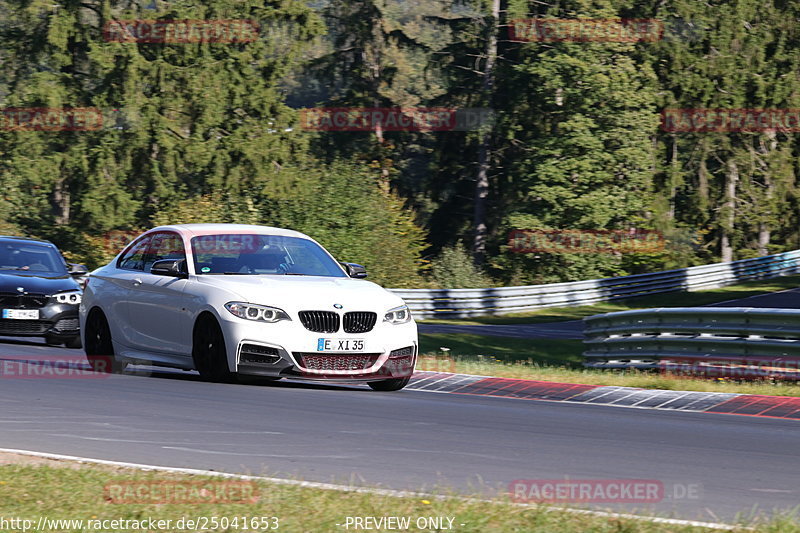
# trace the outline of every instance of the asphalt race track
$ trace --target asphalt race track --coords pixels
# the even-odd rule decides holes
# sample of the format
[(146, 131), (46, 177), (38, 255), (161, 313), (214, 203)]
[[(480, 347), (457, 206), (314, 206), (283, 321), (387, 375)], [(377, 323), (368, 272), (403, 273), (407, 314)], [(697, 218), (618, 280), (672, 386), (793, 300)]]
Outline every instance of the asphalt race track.
[[(731, 520), (739, 513), (793, 508), (800, 503), (800, 422), (726, 415), (658, 411), (411, 391), (376, 393), (363, 386), (331, 386), (282, 382), (269, 384), (231, 385), (203, 383), (192, 373), (139, 369), (130, 374), (91, 378), (20, 379), (4, 375), (0, 381), (0, 447), (166, 466), (185, 467), (411, 490), (432, 490), (439, 486), (473, 494), (504, 490), (516, 479), (642, 479), (663, 482), (667, 498), (654, 506), (601, 504), (597, 507), (707, 521)], [(10, 340), (0, 343), (0, 357), (79, 356), (82, 351), (49, 347), (36, 341)]]

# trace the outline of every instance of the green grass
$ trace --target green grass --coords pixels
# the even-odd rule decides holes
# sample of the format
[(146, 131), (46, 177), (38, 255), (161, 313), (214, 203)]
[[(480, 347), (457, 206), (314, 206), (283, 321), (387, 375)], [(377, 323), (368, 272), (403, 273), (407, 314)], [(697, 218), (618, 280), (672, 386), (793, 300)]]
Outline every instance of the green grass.
[(420, 353), (425, 354), (445, 354), (478, 361), (478, 356), (498, 359), (509, 363), (532, 360), (543, 365), (566, 365), (579, 367), (583, 360), (582, 356), (583, 346), (581, 340), (525, 339), (487, 336), (474, 334), (452, 333), (435, 334), (419, 333)]
[[(279, 531), (288, 533), (349, 531), (343, 527), (347, 517), (408, 516), (413, 521), (421, 517), (449, 517), (454, 519), (454, 533), (564, 533), (691, 532), (710, 531), (702, 528), (653, 523), (648, 521), (572, 513), (543, 505), (515, 506), (502, 499), (490, 502), (450, 498), (401, 497), (307, 488), (258, 481), (254, 493), (257, 497), (256, 503), (198, 504), (118, 504), (106, 498), (104, 488), (108, 483), (132, 482), (221, 482), (221, 478), (175, 475), (89, 465), (65, 468), (73, 463), (51, 463), (47, 465), (6, 465), (0, 467), (0, 517), (30, 519), (35, 526), (41, 516), (53, 519), (105, 520), (109, 519), (138, 520), (149, 518), (173, 521), (173, 525), (156, 531), (189, 531), (174, 526), (180, 518), (219, 517), (279, 517)], [(765, 533), (799, 533), (800, 524), (784, 516), (767, 523), (748, 524)], [(220, 528), (212, 531), (246, 531), (240, 527)], [(77, 528), (62, 528), (57, 531), (82, 531)], [(437, 531), (412, 527), (409, 531)], [(746, 531), (742, 525), (735, 531)]]
[(549, 308), (523, 313), (500, 316), (478, 317), (466, 319), (435, 319), (421, 320), (422, 323), (441, 324), (529, 324), (580, 319), (584, 317), (602, 313), (636, 309), (659, 307), (690, 307), (706, 305), (734, 299), (739, 299), (799, 287), (800, 283), (800, 274), (767, 280), (757, 280), (711, 290), (692, 292), (674, 292), (600, 303), (594, 305), (559, 308)]
[(524, 339), (485, 336), (470, 334), (453, 333), (449, 334), (420, 334), (420, 358), (417, 368), (421, 370), (461, 373), (487, 376), (607, 386), (622, 386), (642, 388), (769, 395), (774, 396), (800, 396), (800, 385), (791, 382), (727, 380), (679, 377), (660, 373), (631, 370), (598, 370), (582, 368), (582, 342), (578, 340)]

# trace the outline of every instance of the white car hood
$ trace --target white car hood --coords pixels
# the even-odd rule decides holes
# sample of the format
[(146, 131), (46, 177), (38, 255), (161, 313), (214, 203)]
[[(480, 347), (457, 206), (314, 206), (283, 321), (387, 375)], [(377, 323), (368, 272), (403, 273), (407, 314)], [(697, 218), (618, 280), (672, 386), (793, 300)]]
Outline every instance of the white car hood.
[(199, 282), (231, 293), (231, 299), (251, 303), (277, 307), (287, 310), (333, 310), (334, 303), (342, 305), (344, 311), (371, 310), (380, 313), (404, 304), (401, 298), (372, 282), (357, 279), (309, 276), (235, 275), (203, 275), (198, 277)]

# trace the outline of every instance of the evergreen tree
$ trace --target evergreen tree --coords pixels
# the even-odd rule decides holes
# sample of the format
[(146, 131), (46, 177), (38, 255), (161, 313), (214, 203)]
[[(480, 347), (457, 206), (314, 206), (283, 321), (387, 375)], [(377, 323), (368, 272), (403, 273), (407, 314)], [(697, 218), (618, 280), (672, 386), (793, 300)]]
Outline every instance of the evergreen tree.
[[(51, 227), (69, 225), (96, 232), (127, 225), (144, 224), (153, 214), (189, 195), (224, 190), (235, 195), (266, 181), (276, 168), (306, 149), (303, 135), (290, 131), (296, 116), (284, 103), (279, 84), (308, 40), (322, 31), (321, 21), (300, 1), (281, 2), (215, 0), (203, 3), (184, 1), (156, 4), (157, 10), (145, 10), (134, 4), (116, 8), (109, 2), (67, 2), (56, 9), (48, 2), (8, 2), (9, 15), (16, 23), (1, 34), (12, 81), (6, 105), (20, 107), (95, 107), (104, 111), (106, 123), (101, 131), (51, 132), (5, 132), (0, 140), (6, 158), (1, 179), (20, 214), (20, 222), (35, 232), (46, 234)], [(282, 24), (292, 28), (293, 40), (276, 42), (267, 34), (250, 42), (158, 43), (105, 41), (103, 30), (109, 22), (132, 19), (183, 20), (257, 20), (261, 25)]]
[[(638, 59), (634, 42), (563, 41), (559, 42), (533, 42), (522, 45), (513, 72), (498, 89), (515, 97), (502, 117), (500, 128), (506, 132), (504, 165), (508, 173), (509, 187), (503, 227), (523, 229), (621, 229), (651, 227), (653, 163), (652, 140), (659, 122), (656, 106), (655, 77), (648, 64)], [(590, 275), (608, 275), (621, 271), (620, 257), (592, 256), (506, 258), (502, 267), (526, 271), (525, 278), (534, 281), (562, 275), (576, 279)], [(618, 19), (621, 15), (615, 2), (566, 1), (543, 12), (516, 13), (514, 18), (548, 17), (555, 18)]]

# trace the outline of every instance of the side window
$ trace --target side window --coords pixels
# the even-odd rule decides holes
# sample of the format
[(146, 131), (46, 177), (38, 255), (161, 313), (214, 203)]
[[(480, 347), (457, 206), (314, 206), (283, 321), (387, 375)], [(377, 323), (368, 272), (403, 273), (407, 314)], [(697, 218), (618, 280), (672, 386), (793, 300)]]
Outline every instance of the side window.
[(154, 234), (144, 258), (144, 271), (148, 272), (155, 261), (166, 259), (185, 259), (186, 257), (182, 239), (178, 234), (167, 232)]
[(129, 247), (118, 260), (117, 267), (121, 269), (144, 271), (144, 265), (145, 253), (150, 244), (152, 235), (146, 235), (138, 239), (132, 244)]

